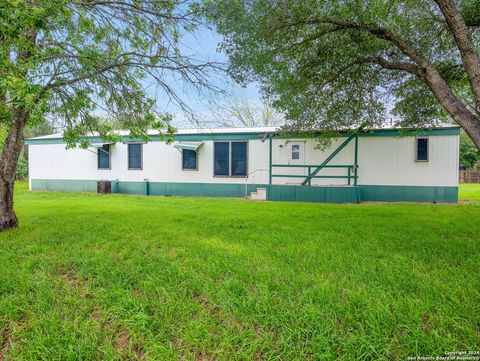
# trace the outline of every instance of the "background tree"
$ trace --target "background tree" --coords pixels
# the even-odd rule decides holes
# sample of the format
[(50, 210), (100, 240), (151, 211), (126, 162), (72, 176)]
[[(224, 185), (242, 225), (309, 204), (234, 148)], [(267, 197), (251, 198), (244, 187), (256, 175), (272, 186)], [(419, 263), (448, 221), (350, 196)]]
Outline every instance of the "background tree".
[(273, 126), (279, 126), (283, 125), (284, 121), (283, 115), (269, 104), (267, 102), (255, 103), (247, 99), (235, 98), (231, 98), (221, 102), (215, 101), (211, 103), (209, 111), (205, 119), (201, 121), (201, 125), (205, 126), (230, 128), (231, 127), (250, 127)]
[(274, 106), (285, 114), (290, 126), (297, 129), (332, 130), (357, 126), (365, 121), (380, 125), (387, 117), (394, 116), (399, 125), (429, 126), (440, 120), (453, 118), (480, 148), (480, 59), (478, 52), (480, 41), (480, 6), (478, 0), (372, 0), (368, 1), (306, 0), (301, 1), (291, 0), (206, 0), (206, 15), (225, 38), (221, 47), (230, 59), (230, 75), (239, 82), (258, 81), (265, 95), (272, 99)]
[(0, 230), (17, 226), (18, 221), (13, 209), (13, 193), (15, 173), (24, 142), (24, 129), (33, 126), (48, 118), (62, 121), (65, 129), (64, 136), (68, 146), (87, 145), (86, 134), (96, 130), (106, 139), (119, 140), (109, 123), (101, 121), (102, 117), (114, 117), (122, 120), (123, 128), (130, 130), (132, 136), (145, 138), (148, 128), (154, 128), (163, 133), (170, 133), (169, 116), (160, 112), (152, 95), (155, 87), (166, 100), (172, 100), (185, 109), (185, 104), (170, 85), (178, 79), (198, 89), (209, 89), (208, 72), (217, 64), (201, 63), (183, 54), (180, 42), (182, 34), (195, 28), (199, 23), (197, 7), (184, 0), (3, 0), (0, 5), (0, 123), (7, 132), (0, 157)]
[(480, 150), (476, 147), (468, 136), (463, 131), (460, 137), (460, 167), (466, 170), (480, 170)]

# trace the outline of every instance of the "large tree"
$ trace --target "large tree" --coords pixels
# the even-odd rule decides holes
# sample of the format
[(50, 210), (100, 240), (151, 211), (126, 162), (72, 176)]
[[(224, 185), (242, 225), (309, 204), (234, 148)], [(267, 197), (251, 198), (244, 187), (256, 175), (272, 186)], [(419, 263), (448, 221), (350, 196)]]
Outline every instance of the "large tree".
[(390, 118), (402, 125), (431, 125), (439, 120), (452, 119), (461, 126), (480, 149), (480, 59), (478, 50), (480, 42), (480, 0), (321, 0), (210, 0), (206, 0), (206, 14), (225, 38), (222, 47), (229, 57), (231, 74), (238, 82), (259, 81), (264, 92), (285, 115), (294, 129), (333, 130), (356, 126), (366, 121), (379, 124)]
[(169, 117), (158, 110), (153, 90), (158, 87), (165, 101), (174, 100), (181, 106), (185, 106), (172, 84), (181, 80), (196, 88), (208, 87), (208, 72), (215, 64), (203, 63), (185, 55), (179, 37), (199, 24), (197, 7), (184, 0), (3, 0), (0, 3), (0, 126), (7, 131), (0, 157), (0, 231), (17, 226), (18, 221), (13, 209), (13, 194), (15, 171), (24, 141), (24, 129), (35, 125), (47, 118), (61, 120), (65, 129), (64, 136), (68, 146), (86, 145), (85, 135), (92, 131), (97, 131), (106, 138), (115, 138), (112, 127), (100, 120), (106, 117), (120, 120), (124, 129), (129, 129), (133, 136), (146, 137), (147, 128), (155, 128), (167, 134), (170, 129), (168, 123)]

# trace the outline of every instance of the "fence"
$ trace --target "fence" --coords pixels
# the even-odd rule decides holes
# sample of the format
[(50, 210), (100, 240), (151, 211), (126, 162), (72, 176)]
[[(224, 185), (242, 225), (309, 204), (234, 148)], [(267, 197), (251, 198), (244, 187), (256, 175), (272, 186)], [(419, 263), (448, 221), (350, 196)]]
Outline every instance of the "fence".
[(474, 171), (460, 170), (459, 173), (459, 183), (480, 183), (480, 171)]

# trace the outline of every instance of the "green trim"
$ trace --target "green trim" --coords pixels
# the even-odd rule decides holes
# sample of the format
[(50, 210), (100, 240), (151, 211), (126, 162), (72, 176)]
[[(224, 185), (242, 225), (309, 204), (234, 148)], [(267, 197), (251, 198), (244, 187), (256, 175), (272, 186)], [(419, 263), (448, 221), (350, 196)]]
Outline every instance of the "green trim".
[[(334, 175), (316, 176), (310, 176), (309, 174), (308, 178), (311, 179), (323, 178), (334, 179), (338, 178), (339, 179), (346, 179), (350, 178), (352, 179), (356, 177), (357, 176), (347, 176), (349, 175), (344, 176), (338, 175), (339, 176)], [(278, 174), (276, 175), (272, 175), (272, 177), (292, 178), (306, 178), (306, 176), (304, 175), (294, 175), (282, 174)]]
[[(176, 135), (174, 141), (192, 141), (215, 140), (239, 140), (260, 139), (261, 133), (223, 133), (221, 134), (184, 134)], [(64, 144), (65, 142), (63, 138), (56, 138), (38, 139), (30, 138), (25, 141), (25, 145), (50, 144)], [(138, 139), (125, 136), (121, 136), (121, 142), (128, 142), (145, 141), (142, 139)], [(94, 137), (85, 137), (91, 142), (89, 143), (104, 142), (101, 137), (96, 136)], [(150, 136), (150, 141), (155, 142), (162, 141), (166, 141), (165, 137), (160, 136)]]
[[(460, 135), (460, 127), (450, 127), (448, 128), (437, 128), (424, 130), (416, 129), (392, 129), (386, 130), (382, 129), (366, 130), (359, 133), (358, 137), (384, 136), (399, 137), (405, 136), (438, 135)], [(263, 133), (211, 133), (207, 134), (177, 134), (174, 141), (192, 141), (215, 140), (238, 140), (259, 139)], [(30, 138), (25, 141), (25, 145), (50, 144), (65, 144), (64, 138), (56, 138), (38, 139)], [(319, 136), (318, 134), (301, 134), (295, 135), (284, 135), (276, 136), (275, 139), (308, 138), (315, 138)], [(104, 141), (101, 137), (96, 136), (92, 137), (85, 137), (92, 143), (99, 143)], [(164, 136), (151, 136), (151, 141), (166, 141)], [(124, 135), (121, 142), (131, 142), (137, 140)], [(345, 137), (349, 137), (353, 133), (343, 133), (338, 136)]]
[[(378, 185), (361, 185), (357, 187), (347, 186), (306, 186), (284, 185), (247, 184), (247, 194), (257, 190), (257, 188), (267, 188), (268, 200), (278, 201), (320, 202), (331, 203), (357, 203), (361, 201), (384, 202), (425, 202), (454, 203), (458, 201), (458, 187), (452, 186), (400, 186)], [(234, 197), (241, 198), (245, 196), (245, 183), (179, 183), (157, 182), (130, 182), (120, 181), (112, 183), (112, 192), (125, 194), (212, 197)], [(31, 179), (32, 190), (71, 192), (96, 192), (96, 180), (51, 180)]]
[(312, 164), (314, 165), (305, 164), (307, 165), (301, 164), (303, 165), (295, 164), (273, 164), (272, 167), (291, 168), (315, 168), (319, 167), (324, 168), (351, 168), (353, 164), (347, 165), (318, 165)]
[(273, 154), (272, 149), (272, 136), (269, 136), (269, 185), (273, 184), (272, 183), (272, 166), (273, 168), (272, 159)]
[(352, 134), (341, 144), (317, 167), (315, 168), (313, 172), (310, 172), (310, 167), (309, 170), (308, 175), (305, 179), (305, 180), (300, 184), (305, 185), (308, 183), (309, 186), (311, 183), (311, 179), (315, 177), (327, 164), (348, 145), (353, 138), (357, 139), (357, 132)]
[(354, 150), (354, 186), (357, 186), (358, 182), (358, 156), (359, 144), (358, 133), (355, 137)]

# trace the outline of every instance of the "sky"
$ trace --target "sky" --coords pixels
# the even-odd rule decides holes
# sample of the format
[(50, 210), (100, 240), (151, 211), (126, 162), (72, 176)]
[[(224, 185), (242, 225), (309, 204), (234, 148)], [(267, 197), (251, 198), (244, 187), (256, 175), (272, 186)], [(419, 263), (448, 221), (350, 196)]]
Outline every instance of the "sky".
[[(228, 75), (217, 72), (212, 80), (215, 85), (224, 91), (220, 94), (211, 95), (207, 96), (199, 94), (197, 90), (187, 86), (184, 82), (172, 80), (171, 85), (174, 90), (200, 119), (208, 119), (211, 112), (212, 105), (212, 101), (222, 102), (230, 100), (235, 100), (239, 99), (246, 100), (253, 105), (261, 104), (261, 97), (258, 85), (254, 84), (243, 87), (235, 83)], [(200, 61), (213, 61), (227, 64), (228, 60), (226, 56), (218, 51), (218, 46), (222, 39), (220, 35), (213, 30), (205, 27), (184, 35), (180, 45), (181, 51), (186, 55), (190, 55)], [(195, 125), (183, 111), (175, 104), (167, 100), (164, 95), (156, 93), (151, 95), (155, 96), (158, 102), (159, 108), (174, 115), (174, 119), (173, 124), (178, 127), (187, 127)]]

